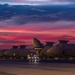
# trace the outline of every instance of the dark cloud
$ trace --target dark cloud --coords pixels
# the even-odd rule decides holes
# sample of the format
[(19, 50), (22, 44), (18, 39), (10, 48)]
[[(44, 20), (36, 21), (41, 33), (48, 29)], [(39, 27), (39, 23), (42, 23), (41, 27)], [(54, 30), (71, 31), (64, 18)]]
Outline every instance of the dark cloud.
[(4, 4), (6, 5), (0, 5), (0, 21), (4, 21), (8, 24), (16, 24), (20, 25), (33, 22), (50, 22), (62, 20), (65, 21), (75, 21), (75, 5), (52, 5), (38, 6), (23, 5), (10, 5)]
[(75, 2), (75, 0), (52, 0), (55, 1), (62, 2), (60, 1), (65, 2)]
[(9, 39), (4, 38), (0, 38), (0, 43), (3, 44), (8, 44), (6, 45), (11, 44), (17, 44), (26, 43), (17, 39), (7, 40)]
[(40, 3), (46, 2), (44, 3), (49, 2), (75, 2), (75, 0), (0, 0), (0, 2), (11, 2), (9, 3), (15, 2), (13, 3), (18, 2), (24, 3), (22, 2), (30, 3), (31, 2), (35, 3), (42, 2)]
[(15, 2), (17, 0), (0, 0), (0, 2), (10, 2), (14, 1)]

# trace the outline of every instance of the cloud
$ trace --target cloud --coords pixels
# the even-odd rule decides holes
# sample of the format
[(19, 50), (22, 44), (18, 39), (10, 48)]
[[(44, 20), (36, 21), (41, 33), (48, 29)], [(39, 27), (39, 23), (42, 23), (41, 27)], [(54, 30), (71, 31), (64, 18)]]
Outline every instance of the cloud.
[(15, 45), (21, 44), (25, 44), (29, 43), (30, 45), (32, 38), (34, 38), (35, 37), (45, 41), (45, 40), (49, 41), (50, 40), (57, 40), (62, 39), (75, 40), (75, 6), (74, 4), (64, 5), (39, 5), (37, 6), (33, 5), (35, 6), (27, 5), (13, 5), (3, 4), (5, 5), (0, 4), (0, 46), (1, 44), (3, 45), (7, 45), (12, 44), (10, 45), (17, 44)]
[[(25, 28), (29, 30), (31, 30), (34, 31), (32, 30), (37, 31), (44, 31), (55, 30), (59, 30), (68, 29), (72, 28), (70, 29), (75, 28), (75, 22), (73, 21), (58, 21), (56, 22), (44, 22), (40, 23), (42, 22), (38, 23), (31, 23), (25, 24)], [(22, 27), (22, 26), (21, 25), (21, 27)]]
[(20, 0), (0, 0), (0, 2), (13, 2), (18, 1)]
[(10, 6), (12, 5), (8, 5), (4, 4), (6, 5), (0, 5), (0, 10), (1, 8), (0, 15), (0, 27), (15, 27), (20, 28), (18, 27), (23, 28), (30, 30), (28, 29), (33, 30), (38, 30), (36, 31), (41, 30), (39, 31), (45, 30), (60, 29), (62, 29), (75, 28), (75, 12), (74, 8), (75, 10), (75, 5), (56, 5), (58, 6), (54, 5), (42, 6), (38, 6), (22, 5), (14, 5)]
[(26, 0), (29, 1), (51, 1), (49, 0)]
[(0, 0), (0, 3), (4, 3), (15, 4), (68, 4), (69, 3), (70, 4), (75, 3), (75, 0)]
[(0, 5), (0, 11), (1, 9), (0, 14), (0, 23), (4, 23), (1, 25), (23, 25), (29, 23), (33, 23), (48, 22), (53, 22), (64, 21), (62, 22), (67, 21), (75, 21), (75, 12), (74, 8), (75, 10), (75, 5), (59, 5), (55, 6), (57, 5), (43, 6), (37, 6), (23, 5), (14, 5), (10, 6), (12, 5), (8, 5), (4, 4), (6, 5)]

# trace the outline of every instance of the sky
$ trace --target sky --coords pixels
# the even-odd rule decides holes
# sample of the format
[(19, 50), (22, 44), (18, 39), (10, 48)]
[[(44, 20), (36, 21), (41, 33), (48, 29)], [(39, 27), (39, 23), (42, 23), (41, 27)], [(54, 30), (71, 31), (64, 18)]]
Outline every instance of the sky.
[(4, 3), (15, 4), (67, 4), (74, 3), (75, 1), (75, 0), (0, 0), (0, 3)]
[(39, 39), (42, 43), (45, 43), (47, 41), (55, 41), (55, 42), (59, 40), (70, 40), (71, 42), (75, 42), (75, 0), (0, 0), (0, 48), (11, 48), (11, 46), (16, 45), (31, 45), (32, 43), (32, 39), (35, 38)]

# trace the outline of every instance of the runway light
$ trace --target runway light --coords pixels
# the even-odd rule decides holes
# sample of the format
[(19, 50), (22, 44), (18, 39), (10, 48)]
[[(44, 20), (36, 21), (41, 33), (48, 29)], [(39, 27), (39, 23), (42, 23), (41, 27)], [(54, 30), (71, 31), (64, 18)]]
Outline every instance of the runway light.
[(13, 57), (14, 56), (17, 54), (13, 53)]
[(56, 57), (53, 59), (57, 60), (60, 58)]

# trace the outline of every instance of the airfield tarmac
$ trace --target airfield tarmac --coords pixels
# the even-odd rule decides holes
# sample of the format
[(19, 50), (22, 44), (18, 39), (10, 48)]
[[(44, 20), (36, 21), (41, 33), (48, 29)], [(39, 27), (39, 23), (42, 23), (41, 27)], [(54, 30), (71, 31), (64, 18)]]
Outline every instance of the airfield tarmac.
[(10, 61), (12, 62), (4, 61), (0, 61), (0, 75), (75, 75), (75, 64), (73, 63), (74, 64), (70, 63), (41, 63), (37, 62), (39, 63), (35, 62), (37, 63), (27, 62), (20, 62)]

